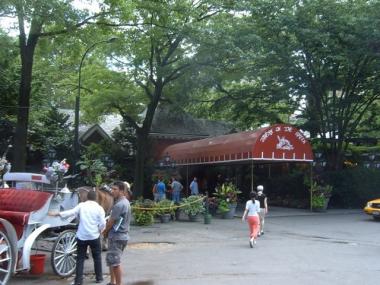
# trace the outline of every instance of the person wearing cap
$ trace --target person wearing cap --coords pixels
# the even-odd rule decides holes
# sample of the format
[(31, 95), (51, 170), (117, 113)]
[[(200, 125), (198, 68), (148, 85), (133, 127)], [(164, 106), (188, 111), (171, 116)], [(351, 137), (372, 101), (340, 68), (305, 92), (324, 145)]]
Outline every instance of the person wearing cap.
[(268, 211), (267, 198), (265, 194), (263, 192), (264, 188), (263, 185), (258, 185), (257, 187), (258, 199), (260, 203), (260, 210), (259, 214), (260, 222), (260, 227), (259, 236), (264, 234), (265, 217)]
[(110, 281), (108, 285), (122, 285), (122, 280), (121, 257), (124, 250), (127, 245), (129, 238), (129, 231), (131, 216), (131, 209), (130, 204), (125, 194), (125, 184), (121, 181), (115, 181), (111, 187), (113, 196), (115, 200), (114, 206), (112, 208), (110, 216), (107, 222), (103, 235), (108, 238), (108, 251), (106, 257), (106, 262), (110, 269)]
[(131, 189), (131, 184), (126, 181), (122, 182), (124, 183), (125, 189), (125, 196), (129, 202), (131, 202), (133, 198), (133, 193)]

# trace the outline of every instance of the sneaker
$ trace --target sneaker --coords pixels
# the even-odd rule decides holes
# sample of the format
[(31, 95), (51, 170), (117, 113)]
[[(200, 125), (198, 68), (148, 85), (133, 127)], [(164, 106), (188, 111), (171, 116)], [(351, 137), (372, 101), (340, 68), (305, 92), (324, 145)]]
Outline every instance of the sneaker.
[(100, 279), (96, 280), (96, 283), (101, 283), (105, 280), (103, 279)]
[(255, 241), (254, 238), (251, 238), (249, 242), (251, 248), (253, 248), (253, 245)]

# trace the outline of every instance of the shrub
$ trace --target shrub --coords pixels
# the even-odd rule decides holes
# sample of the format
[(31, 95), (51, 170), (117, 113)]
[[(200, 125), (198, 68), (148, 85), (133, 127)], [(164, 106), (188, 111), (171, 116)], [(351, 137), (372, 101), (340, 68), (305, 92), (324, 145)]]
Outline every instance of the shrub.
[(237, 203), (238, 194), (242, 193), (241, 192), (234, 184), (230, 183), (225, 183), (227, 184), (222, 184), (221, 187), (216, 188), (216, 192), (214, 194), (218, 199), (220, 201), (225, 201), (228, 203), (233, 204)]
[(379, 198), (380, 172), (378, 169), (371, 169), (356, 167), (357, 168), (346, 169), (327, 173), (325, 179), (334, 188), (330, 202), (331, 205), (336, 207), (353, 208), (362, 208), (368, 200)]
[(141, 199), (136, 201), (132, 207), (132, 213), (134, 217), (135, 224), (141, 226), (145, 226), (150, 225), (154, 223), (155, 207), (155, 203), (151, 200), (148, 199), (144, 200)]
[(156, 211), (156, 214), (160, 215), (169, 214), (174, 214), (175, 209), (174, 204), (173, 202), (167, 199), (164, 199), (155, 204)]
[(196, 215), (204, 212), (203, 199), (203, 198), (204, 197), (200, 196), (192, 195), (194, 196), (190, 196), (187, 198), (183, 198), (181, 204), (183, 210), (186, 214), (191, 215)]
[(223, 200), (221, 200), (218, 205), (218, 212), (222, 214), (228, 212), (230, 210), (229, 205), (229, 203), (227, 201)]

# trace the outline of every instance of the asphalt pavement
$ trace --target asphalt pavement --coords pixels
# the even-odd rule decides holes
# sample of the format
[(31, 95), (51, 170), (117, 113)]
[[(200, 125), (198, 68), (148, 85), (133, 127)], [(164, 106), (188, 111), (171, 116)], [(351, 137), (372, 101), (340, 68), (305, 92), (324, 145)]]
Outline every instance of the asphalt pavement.
[[(325, 213), (315, 213), (305, 210), (271, 207), (266, 220), (266, 232), (258, 241), (254, 248), (249, 247), (247, 223), (241, 221), (239, 213), (234, 219), (228, 220), (213, 218), (210, 224), (204, 224), (202, 218), (197, 222), (189, 222), (186, 216), (182, 216), (180, 221), (175, 221), (165, 224), (157, 223), (147, 227), (131, 226), (131, 239), (123, 257), (123, 284), (130, 285), (147, 284), (151, 285), (198, 284), (216, 285), (233, 284), (268, 284), (317, 285), (321, 284), (348, 285), (378, 284), (380, 277), (380, 241), (379, 237), (380, 223), (375, 221), (360, 210), (329, 210)], [(36, 276), (25, 274), (19, 274), (13, 277), (9, 284), (13, 285), (36, 284), (62, 285), (71, 283), (73, 278), (62, 279), (54, 275), (51, 269), (49, 257), (47, 258), (44, 275)], [(92, 259), (86, 261), (84, 284), (95, 284)], [(107, 284), (108, 273), (104, 275)]]

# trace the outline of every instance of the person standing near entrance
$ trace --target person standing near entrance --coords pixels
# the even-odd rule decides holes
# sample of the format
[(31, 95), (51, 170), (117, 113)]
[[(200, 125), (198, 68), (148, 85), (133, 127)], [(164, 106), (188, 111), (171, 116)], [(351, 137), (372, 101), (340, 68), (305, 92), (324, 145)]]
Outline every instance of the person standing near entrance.
[(125, 196), (125, 184), (121, 181), (117, 181), (111, 186), (112, 192), (115, 202), (111, 212), (109, 220), (107, 222), (104, 232), (104, 236), (108, 238), (108, 251), (106, 257), (106, 262), (110, 269), (110, 282), (108, 285), (122, 285), (122, 280), (121, 257), (124, 250), (127, 245), (129, 238), (129, 232), (131, 216), (131, 209), (129, 201)]
[(197, 179), (198, 178), (194, 177), (193, 180), (190, 185), (191, 195), (198, 195), (199, 193), (199, 191)]
[(183, 185), (178, 181), (177, 181), (175, 177), (172, 177), (172, 181), (171, 185), (172, 191), (172, 201), (175, 203), (179, 203), (180, 201), (180, 194), (183, 188)]
[(260, 227), (259, 236), (264, 234), (265, 217), (268, 212), (267, 198), (265, 194), (263, 192), (264, 188), (262, 185), (258, 185), (257, 187), (258, 199), (260, 203), (260, 210), (259, 214), (260, 222)]
[(249, 238), (250, 236), (249, 243), (251, 248), (253, 248), (253, 245), (256, 244), (256, 241), (260, 227), (259, 216), (258, 216), (260, 209), (260, 203), (257, 199), (257, 193), (253, 191), (249, 194), (251, 199), (246, 202), (246, 205), (244, 213), (242, 219), (242, 221), (247, 220), (249, 227), (250, 233)]
[(56, 213), (49, 213), (50, 216), (59, 216), (62, 218), (67, 218), (75, 215), (79, 220), (78, 230), (76, 234), (77, 238), (77, 246), (76, 269), (75, 279), (72, 285), (81, 285), (83, 282), (83, 275), (84, 263), (88, 246), (90, 246), (91, 251), (94, 262), (94, 269), (96, 277), (96, 283), (100, 283), (103, 282), (102, 264), (101, 257), (101, 248), (100, 233), (104, 230), (106, 223), (104, 210), (96, 201), (96, 191), (89, 191), (87, 194), (87, 201), (79, 203), (77, 206), (69, 210)]
[(165, 183), (164, 183), (162, 178), (161, 177), (158, 181), (157, 185), (156, 186), (157, 196), (157, 200), (160, 201), (164, 199), (166, 199), (166, 187)]

